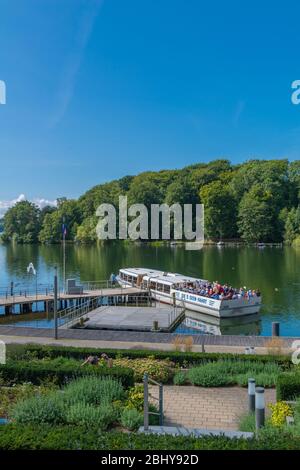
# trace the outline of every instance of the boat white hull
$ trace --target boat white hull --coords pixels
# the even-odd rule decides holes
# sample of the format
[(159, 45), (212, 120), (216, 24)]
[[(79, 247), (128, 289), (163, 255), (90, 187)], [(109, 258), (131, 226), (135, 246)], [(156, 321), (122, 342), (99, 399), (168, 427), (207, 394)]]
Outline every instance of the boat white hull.
[[(173, 304), (174, 301), (173, 294), (175, 294), (175, 301), (177, 306), (183, 307), (188, 310), (206, 314), (219, 318), (229, 318), (240, 317), (246, 315), (251, 315), (259, 312), (261, 304), (261, 297), (255, 297), (248, 299), (242, 298), (230, 300), (219, 300), (174, 290), (169, 294), (150, 289), (151, 298), (157, 301), (168, 304)], [(123, 287), (128, 287), (128, 283), (118, 279), (119, 284)]]

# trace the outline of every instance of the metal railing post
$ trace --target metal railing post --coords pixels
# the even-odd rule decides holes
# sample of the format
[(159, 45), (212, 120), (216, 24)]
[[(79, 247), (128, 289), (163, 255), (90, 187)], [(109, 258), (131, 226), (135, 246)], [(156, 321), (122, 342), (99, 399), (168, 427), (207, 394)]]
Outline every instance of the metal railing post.
[(159, 425), (162, 426), (163, 426), (164, 419), (163, 412), (163, 384), (160, 384), (159, 387)]
[(149, 400), (148, 381), (148, 375), (149, 374), (145, 373), (143, 378), (144, 386), (144, 431), (148, 431), (149, 427), (149, 404), (148, 400)]

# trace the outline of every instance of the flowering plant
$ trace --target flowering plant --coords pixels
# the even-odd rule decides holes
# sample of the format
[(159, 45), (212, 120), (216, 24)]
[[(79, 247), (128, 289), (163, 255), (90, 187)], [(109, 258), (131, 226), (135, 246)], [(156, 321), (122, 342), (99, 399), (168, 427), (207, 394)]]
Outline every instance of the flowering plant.
[(272, 425), (278, 427), (282, 426), (285, 422), (287, 416), (293, 416), (293, 411), (290, 405), (283, 401), (280, 401), (275, 404), (271, 404), (269, 405), (272, 412), (271, 417), (271, 421)]

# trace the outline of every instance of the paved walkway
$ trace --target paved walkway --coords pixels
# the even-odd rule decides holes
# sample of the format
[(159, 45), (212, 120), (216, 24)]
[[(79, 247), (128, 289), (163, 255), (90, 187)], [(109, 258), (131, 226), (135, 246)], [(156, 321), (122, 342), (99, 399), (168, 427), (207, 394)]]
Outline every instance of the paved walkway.
[[(151, 343), (170, 344), (173, 342), (176, 335), (171, 333), (138, 332), (130, 331), (123, 331), (101, 330), (73, 329), (59, 329), (59, 339), (87, 340), (93, 340), (117, 342)], [(193, 335), (194, 345), (196, 346), (209, 345), (246, 347), (250, 346), (257, 347), (263, 347), (265, 343), (270, 337), (257, 336), (227, 335), (223, 336), (203, 335)], [(17, 327), (17, 326), (0, 325), (0, 335), (31, 337), (53, 338), (54, 333), (53, 329), (47, 328)], [(300, 339), (300, 338), (282, 338), (281, 338), (286, 348), (290, 347), (294, 339)]]
[[(247, 388), (236, 387), (208, 388), (189, 386), (171, 386), (164, 386), (164, 413), (166, 426), (179, 426), (189, 428), (219, 429), (238, 430), (238, 425), (239, 417), (247, 412), (248, 408)], [(265, 395), (266, 405), (276, 402), (276, 394), (275, 389), (267, 389)], [(158, 387), (151, 387), (151, 394), (157, 397), (158, 391)], [(266, 409), (267, 413), (270, 411)]]

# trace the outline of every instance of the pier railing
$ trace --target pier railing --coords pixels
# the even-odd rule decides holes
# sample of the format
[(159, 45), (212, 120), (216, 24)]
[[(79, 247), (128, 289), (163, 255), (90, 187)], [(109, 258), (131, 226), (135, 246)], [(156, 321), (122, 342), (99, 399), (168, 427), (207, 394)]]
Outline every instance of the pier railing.
[[(143, 378), (144, 394), (144, 431), (149, 431), (149, 415), (154, 415), (159, 416), (159, 426), (163, 426), (164, 422), (163, 399), (163, 384), (157, 382), (149, 377), (147, 373), (145, 373)], [(150, 406), (149, 397), (158, 402), (158, 412), (154, 412), (149, 410)], [(159, 392), (157, 397), (150, 394), (149, 389), (149, 383), (158, 386)]]
[[(12, 302), (16, 301), (21, 298), (36, 299), (40, 297), (54, 297), (54, 288), (52, 284), (48, 284), (38, 283), (38, 285), (21, 283), (12, 283), (7, 286), (0, 286), (0, 299), (6, 299)], [(105, 294), (105, 289), (117, 289), (122, 293), (126, 293), (131, 287), (130, 285), (121, 287), (117, 282), (106, 280), (99, 281), (90, 281), (78, 282), (77, 287), (81, 287), (83, 291), (82, 294), (94, 292), (98, 296)], [(59, 289), (58, 295), (59, 299), (66, 295), (72, 295), (72, 293), (64, 292), (63, 289)], [(76, 292), (76, 296), (81, 295)]]
[(84, 291), (87, 291), (100, 290), (107, 289), (111, 289), (115, 288), (125, 290), (132, 287), (133, 286), (128, 285), (124, 286), (121, 287), (118, 283), (119, 282), (108, 280), (102, 280), (98, 281), (83, 281), (78, 284), (82, 287)]
[(100, 300), (99, 298), (90, 298), (80, 305), (72, 306), (58, 312), (58, 326), (60, 327), (69, 328), (73, 326), (82, 318), (90, 312), (99, 306)]
[(180, 306), (174, 306), (173, 310), (171, 312), (170, 311), (168, 316), (169, 326), (174, 324), (181, 319), (181, 318), (184, 314), (185, 310), (185, 308)]
[(36, 285), (31, 285), (19, 283), (11, 283), (11, 285), (3, 287), (0, 286), (0, 298), (6, 298), (4, 299), (14, 300), (21, 297), (29, 298), (35, 298), (41, 296), (53, 296), (54, 290), (53, 285), (49, 284), (42, 284), (40, 283)]

